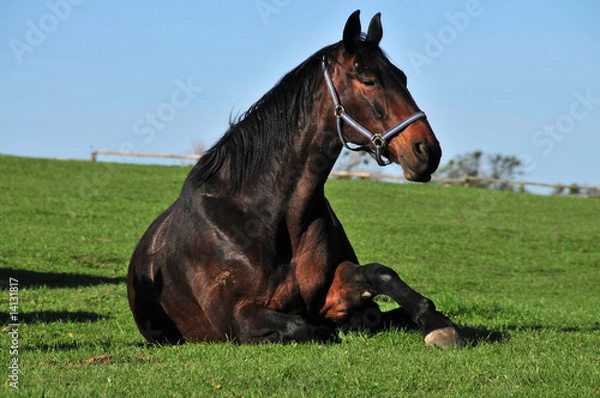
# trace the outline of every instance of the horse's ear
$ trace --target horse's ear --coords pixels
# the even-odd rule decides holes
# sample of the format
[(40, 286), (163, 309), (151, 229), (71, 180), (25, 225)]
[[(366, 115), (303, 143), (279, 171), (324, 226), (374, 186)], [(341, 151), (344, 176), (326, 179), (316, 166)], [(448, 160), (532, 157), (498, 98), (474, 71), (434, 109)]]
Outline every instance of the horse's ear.
[(367, 35), (366, 40), (375, 44), (378, 45), (382, 38), (383, 32), (381, 21), (381, 13), (377, 13), (372, 19), (369, 26)]
[(355, 12), (351, 14), (346, 23), (343, 34), (343, 42), (345, 49), (346, 53), (354, 53), (356, 50), (360, 41), (361, 30), (360, 15), (360, 10), (356, 10)]

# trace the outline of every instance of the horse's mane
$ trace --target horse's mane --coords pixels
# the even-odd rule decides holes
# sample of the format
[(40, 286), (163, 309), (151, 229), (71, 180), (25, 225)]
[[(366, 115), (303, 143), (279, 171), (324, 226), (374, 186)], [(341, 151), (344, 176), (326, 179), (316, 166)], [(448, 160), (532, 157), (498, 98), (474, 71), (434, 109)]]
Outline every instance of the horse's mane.
[(246, 181), (254, 175), (274, 153), (282, 151), (294, 143), (294, 134), (298, 132), (299, 123), (309, 115), (312, 109), (315, 86), (323, 77), (319, 72), (321, 56), (329, 48), (325, 47), (288, 73), (269, 91), (243, 114), (230, 122), (230, 127), (218, 142), (201, 157), (188, 176), (188, 183), (191, 183), (193, 188), (198, 188), (217, 174), (225, 166), (228, 170), (229, 184), (228, 188), (230, 193), (238, 193)]

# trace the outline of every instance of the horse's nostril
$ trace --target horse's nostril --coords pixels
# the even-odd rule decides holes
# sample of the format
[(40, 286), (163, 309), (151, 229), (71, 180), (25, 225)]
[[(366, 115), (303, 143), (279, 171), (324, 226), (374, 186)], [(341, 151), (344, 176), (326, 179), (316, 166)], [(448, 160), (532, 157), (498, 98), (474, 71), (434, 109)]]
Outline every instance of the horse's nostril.
[(419, 141), (414, 143), (413, 144), (413, 150), (415, 155), (420, 159), (422, 159), (428, 157), (428, 145), (423, 141)]

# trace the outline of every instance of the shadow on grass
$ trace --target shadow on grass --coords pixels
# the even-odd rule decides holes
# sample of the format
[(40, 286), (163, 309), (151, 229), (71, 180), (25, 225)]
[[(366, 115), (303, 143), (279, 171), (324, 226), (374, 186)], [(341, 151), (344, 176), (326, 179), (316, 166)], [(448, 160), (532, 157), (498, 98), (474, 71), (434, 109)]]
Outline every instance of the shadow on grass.
[(459, 332), (463, 338), (467, 341), (470, 346), (477, 346), (481, 344), (494, 344), (503, 343), (510, 339), (509, 335), (508, 333), (495, 330), (491, 330), (483, 327), (479, 327), (459, 326), (458, 328)]
[(7, 289), (9, 277), (18, 280), (18, 284), (19, 288), (27, 287), (46, 286), (53, 288), (73, 288), (90, 286), (104, 284), (119, 284), (127, 282), (125, 277), (107, 277), (82, 274), (61, 273), (53, 272), (45, 272), (5, 268), (0, 270), (0, 289)]
[(510, 340), (513, 332), (524, 332), (553, 331), (563, 333), (592, 333), (600, 331), (600, 323), (596, 323), (591, 327), (558, 327), (550, 325), (508, 325), (502, 326), (502, 330), (493, 330), (481, 327), (458, 326), (459, 332), (468, 342), (470, 346), (475, 346), (482, 344), (489, 344), (504, 343)]
[(28, 348), (45, 352), (52, 351), (63, 351), (76, 350), (82, 347), (82, 344), (78, 342), (59, 342), (61, 343), (49, 344), (38, 344), (34, 346)]
[[(32, 325), (39, 324), (45, 324), (59, 322), (69, 322), (76, 323), (95, 322), (110, 318), (110, 316), (86, 311), (33, 311), (35, 312), (19, 313), (18, 316), (19, 323)], [(0, 319), (5, 320), (9, 320), (9, 313), (4, 312), (0, 312)]]

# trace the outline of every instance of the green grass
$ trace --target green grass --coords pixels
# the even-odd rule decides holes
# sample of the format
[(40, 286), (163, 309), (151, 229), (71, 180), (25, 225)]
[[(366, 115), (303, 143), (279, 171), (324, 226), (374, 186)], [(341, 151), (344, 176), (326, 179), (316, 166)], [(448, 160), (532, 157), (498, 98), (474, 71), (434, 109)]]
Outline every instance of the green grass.
[[(0, 323), (9, 324), (8, 277), (19, 279), (19, 395), (61, 397), (129, 396), (320, 397), (509, 397), (583, 397), (600, 395), (600, 200), (540, 196), (454, 187), (360, 181), (328, 181), (326, 191), (362, 262), (378, 261), (394, 268), (411, 286), (430, 298), (459, 325), (471, 344), (464, 350), (442, 350), (426, 347), (418, 333), (394, 330), (374, 335), (355, 333), (341, 334), (341, 343), (240, 346), (232, 344), (191, 344), (173, 347), (145, 345), (133, 322), (126, 298), (125, 278), (130, 254), (147, 225), (176, 198), (189, 168), (45, 160), (0, 156), (0, 304)], [(1, 397), (16, 392), (9, 386), (10, 338), (5, 331), (0, 339)], [(380, 298), (381, 306), (392, 307), (388, 299)]]

